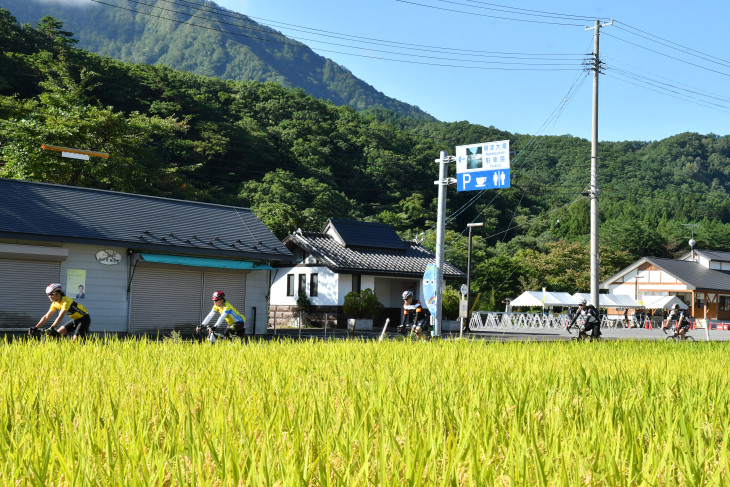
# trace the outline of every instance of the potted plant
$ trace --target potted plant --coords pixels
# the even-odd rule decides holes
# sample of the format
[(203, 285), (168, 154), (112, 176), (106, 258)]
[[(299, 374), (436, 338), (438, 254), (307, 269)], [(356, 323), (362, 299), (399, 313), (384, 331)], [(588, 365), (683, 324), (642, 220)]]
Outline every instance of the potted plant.
[(359, 292), (349, 292), (345, 297), (343, 308), (344, 313), (348, 316), (348, 329), (354, 330), (356, 326), (358, 330), (373, 330), (373, 321), (382, 313), (384, 306), (380, 302), (372, 289), (366, 288)]
[(296, 302), (296, 311), (298, 315), (298, 328), (301, 329), (307, 317), (307, 315), (311, 310), (311, 303), (308, 297), (304, 292), (300, 292), (297, 297)]
[(459, 317), (459, 305), (461, 296), (458, 290), (450, 287), (445, 287), (442, 294), (442, 331), (459, 331), (461, 324)]

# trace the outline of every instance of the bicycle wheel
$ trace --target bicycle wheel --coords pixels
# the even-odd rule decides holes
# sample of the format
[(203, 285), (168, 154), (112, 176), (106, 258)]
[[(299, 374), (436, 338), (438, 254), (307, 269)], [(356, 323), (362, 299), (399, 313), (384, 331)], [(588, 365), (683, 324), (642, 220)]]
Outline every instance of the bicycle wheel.
[(685, 335), (685, 340), (688, 341), (695, 342), (695, 338), (694, 337), (689, 335)]
[(666, 340), (672, 341), (676, 340), (676, 337), (673, 335), (666, 337)]

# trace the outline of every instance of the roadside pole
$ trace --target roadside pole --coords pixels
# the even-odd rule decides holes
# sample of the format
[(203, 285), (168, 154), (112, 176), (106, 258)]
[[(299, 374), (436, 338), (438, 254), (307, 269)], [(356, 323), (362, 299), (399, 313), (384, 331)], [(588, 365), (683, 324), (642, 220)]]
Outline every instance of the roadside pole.
[(434, 327), (433, 336), (442, 337), (442, 331), (441, 320), (442, 314), (443, 272), (445, 245), (445, 225), (446, 203), (446, 193), (447, 185), (451, 183), (456, 183), (455, 179), (449, 180), (448, 176), (447, 163), (456, 161), (453, 156), (450, 157), (446, 151), (440, 151), (440, 158), (435, 161), (439, 164), (439, 179), (433, 183), (438, 185), (437, 233), (436, 236), (435, 289), (435, 312), (433, 317), (434, 323)]

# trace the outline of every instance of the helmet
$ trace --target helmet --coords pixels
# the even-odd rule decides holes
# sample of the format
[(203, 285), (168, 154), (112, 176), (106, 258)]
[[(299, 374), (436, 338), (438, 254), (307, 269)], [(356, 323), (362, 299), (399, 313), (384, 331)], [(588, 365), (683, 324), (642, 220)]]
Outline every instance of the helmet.
[(409, 290), (402, 292), (402, 299), (405, 300), (413, 297), (413, 292)]
[(671, 309), (674, 310), (679, 310), (679, 306), (676, 302), (675, 304), (673, 304)]
[(53, 294), (57, 292), (62, 292), (62, 285), (59, 283), (52, 283), (47, 286), (46, 290), (46, 294), (49, 295)]
[(578, 304), (582, 306), (588, 305), (587, 304), (587, 300), (583, 298), (580, 299)]
[(225, 299), (225, 293), (222, 291), (215, 291), (212, 296), (212, 300), (215, 301), (219, 299)]

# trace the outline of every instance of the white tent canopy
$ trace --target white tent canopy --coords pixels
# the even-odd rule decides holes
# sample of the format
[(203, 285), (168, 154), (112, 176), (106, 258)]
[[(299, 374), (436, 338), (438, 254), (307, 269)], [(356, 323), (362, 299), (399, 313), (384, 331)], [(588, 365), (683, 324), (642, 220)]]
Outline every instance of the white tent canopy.
[[(599, 307), (604, 308), (640, 308), (644, 306), (641, 303), (635, 300), (631, 297), (627, 295), (617, 294), (599, 294)], [(591, 301), (591, 297), (590, 293), (575, 293), (573, 296), (576, 301), (583, 299), (590, 303)]]
[(526, 291), (510, 302), (512, 307), (547, 307), (552, 306), (567, 307), (577, 305), (577, 301), (568, 292)]
[(687, 305), (679, 298), (676, 296), (644, 296), (641, 302), (645, 308), (652, 309), (670, 309), (675, 303), (682, 309), (688, 309)]

